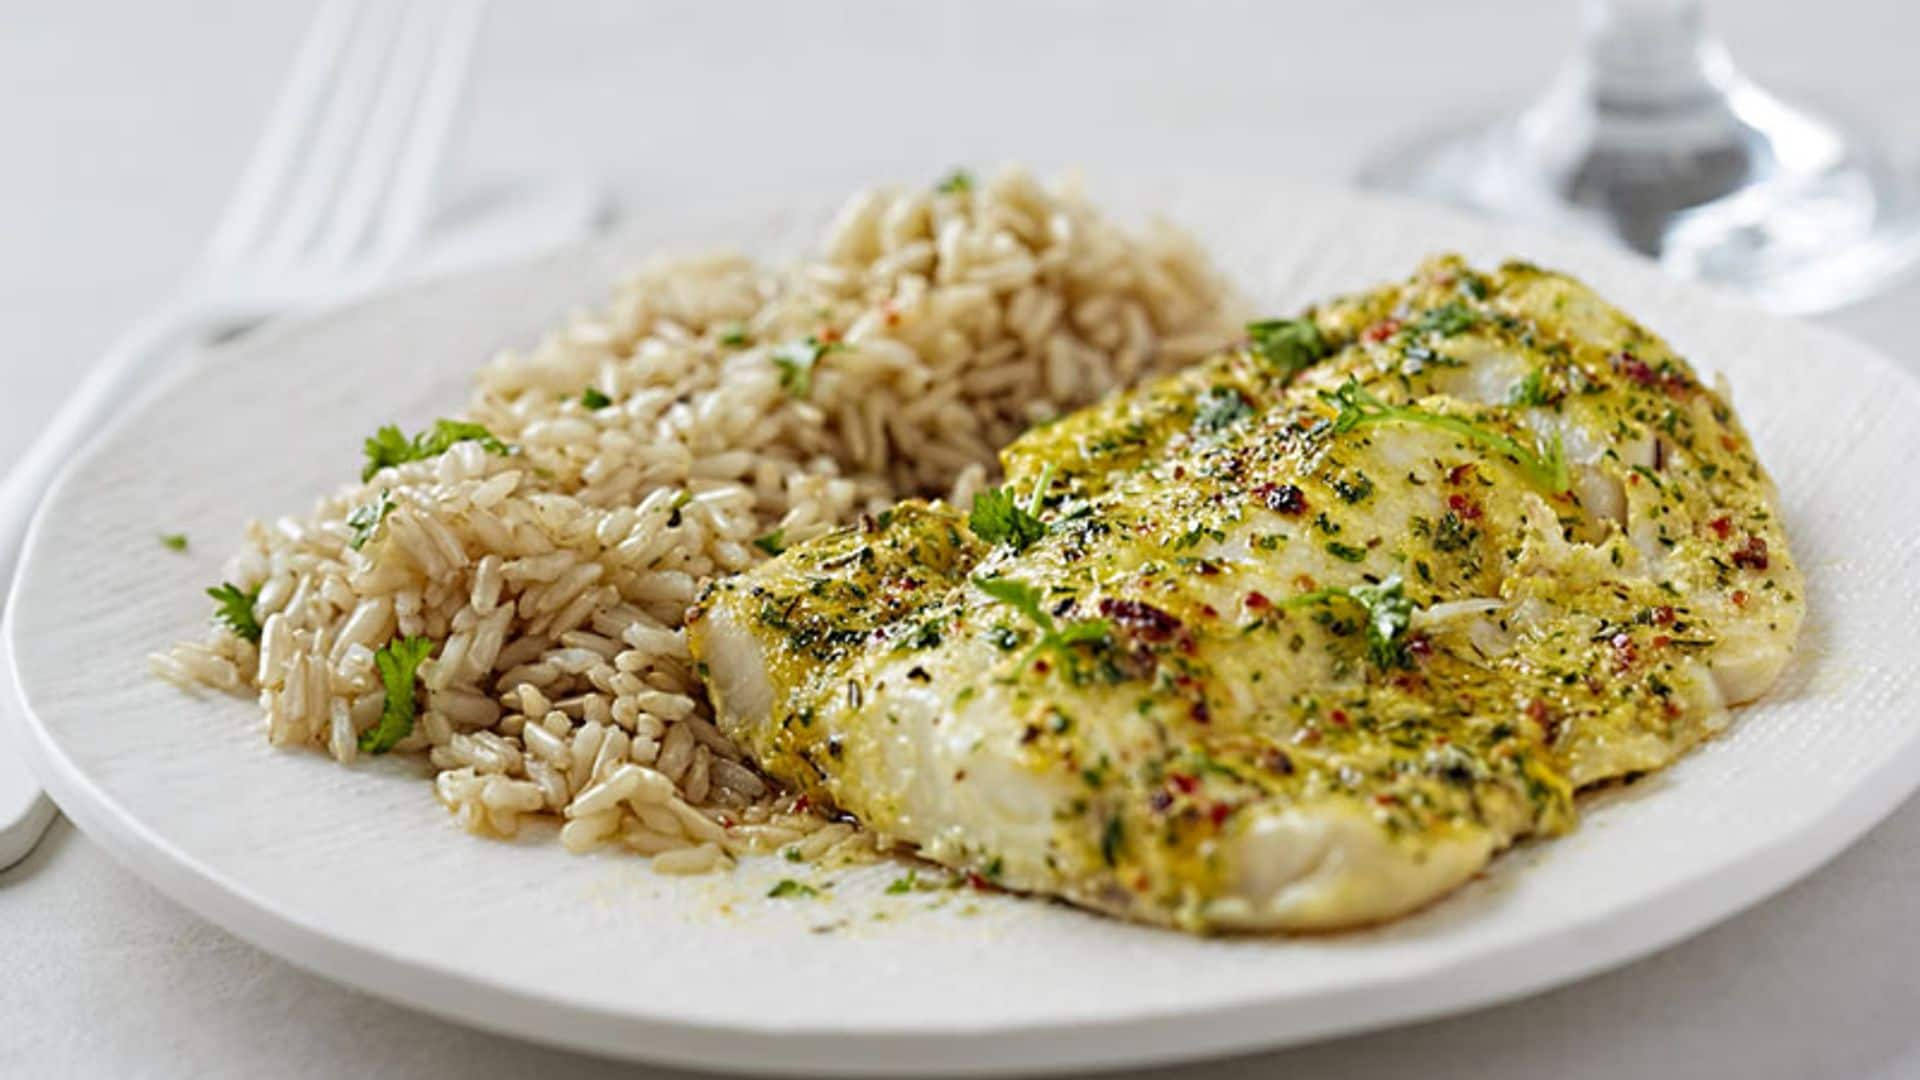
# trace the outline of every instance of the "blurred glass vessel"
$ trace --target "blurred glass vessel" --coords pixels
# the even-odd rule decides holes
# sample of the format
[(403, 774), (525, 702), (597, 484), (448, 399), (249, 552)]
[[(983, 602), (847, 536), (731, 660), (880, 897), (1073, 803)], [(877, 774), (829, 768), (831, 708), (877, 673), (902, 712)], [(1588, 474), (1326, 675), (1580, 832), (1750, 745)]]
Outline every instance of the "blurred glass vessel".
[(1511, 218), (1599, 231), (1682, 276), (1732, 287), (1779, 311), (1812, 312), (1844, 305), (1885, 287), (1920, 259), (1920, 181), (1872, 138), (1783, 102), (1743, 77), (1704, 27), (1701, 0), (1585, 0), (1582, 51), (1541, 99), (1517, 115), (1398, 149), (1362, 170), (1361, 185), (1456, 204)]

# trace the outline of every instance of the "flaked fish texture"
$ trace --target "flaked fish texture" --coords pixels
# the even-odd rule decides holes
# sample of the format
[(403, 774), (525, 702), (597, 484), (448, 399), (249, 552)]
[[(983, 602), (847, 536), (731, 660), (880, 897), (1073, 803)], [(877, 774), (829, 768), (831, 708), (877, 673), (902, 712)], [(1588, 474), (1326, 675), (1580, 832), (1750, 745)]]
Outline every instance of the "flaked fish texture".
[(722, 725), (769, 774), (954, 868), (1124, 917), (1198, 930), (1332, 928), (1394, 918), (1457, 888), (1518, 838), (1572, 828), (1578, 789), (1664, 766), (1729, 723), (1729, 707), (1763, 694), (1789, 657), (1803, 616), (1802, 582), (1789, 553), (1772, 486), (1728, 402), (1656, 337), (1572, 278), (1518, 263), (1485, 274), (1441, 257), (1406, 282), (1251, 328), (1248, 346), (1029, 432), (1002, 453), (1007, 486), (967, 509), (920, 501), (799, 545), (748, 573), (712, 584), (689, 625)]

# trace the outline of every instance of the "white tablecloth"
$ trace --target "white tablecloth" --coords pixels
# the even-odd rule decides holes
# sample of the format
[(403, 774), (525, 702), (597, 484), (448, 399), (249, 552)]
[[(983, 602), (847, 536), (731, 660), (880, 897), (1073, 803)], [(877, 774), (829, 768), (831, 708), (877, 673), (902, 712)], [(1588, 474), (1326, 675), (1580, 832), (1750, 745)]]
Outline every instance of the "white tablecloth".
[[(1044, 168), (1078, 162), (1094, 177), (1194, 166), (1339, 182), (1368, 149), (1427, 120), (1506, 100), (1541, 81), (1570, 43), (1573, 3), (1165, 4), (901, 4), (501, 3), (492, 11), (448, 185), (454, 199), (528, 171), (592, 171), (631, 202), (658, 203), (936, 175), (951, 165), (1023, 158)], [(0, 467), (9, 463), (99, 350), (178, 276), (218, 211), (307, 19), (302, 4), (115, 4), (12, 5), (0, 28), (0, 436)], [(1413, 1027), (1158, 1075), (1403, 1077), (1920, 1076), (1920, 803), (1913, 803), (1813, 878), (1690, 942), (1608, 975), (1516, 1004)], [(447, 1024), (317, 980), (191, 916), (130, 875), (63, 821), (28, 862), (0, 876), (0, 1076), (671, 1075), (573, 1056)], [(1752, 72), (1777, 85), (1814, 90), (1915, 139), (1920, 5), (1899, 0), (1757, 1), (1717, 9), (1723, 32)], [(1912, 284), (1828, 321), (1920, 369)]]

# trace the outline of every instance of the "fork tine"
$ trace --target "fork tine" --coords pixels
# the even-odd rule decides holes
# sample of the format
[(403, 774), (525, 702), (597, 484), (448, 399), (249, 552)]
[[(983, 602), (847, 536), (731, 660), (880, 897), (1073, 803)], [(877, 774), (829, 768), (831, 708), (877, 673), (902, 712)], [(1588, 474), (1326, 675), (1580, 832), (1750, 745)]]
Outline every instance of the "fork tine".
[(441, 29), (441, 43), (415, 121), (371, 243), (377, 266), (392, 262), (424, 229), (430, 199), (461, 97), (485, 0), (449, 0), (447, 18)]
[(431, 72), (437, 47), (433, 13), (429, 4), (417, 2), (409, 6), (371, 114), (319, 243), (320, 255), (328, 263), (336, 266), (357, 249), (381, 200), (383, 190), (402, 155), (410, 121), (422, 95), (422, 87)]
[(213, 231), (205, 253), (209, 262), (231, 261), (261, 235), (269, 205), (287, 179), (295, 148), (313, 127), (354, 22), (358, 0), (328, 0), (318, 8), (263, 133), (247, 161), (227, 209)]
[(279, 220), (271, 225), (265, 254), (271, 262), (283, 265), (295, 261), (308, 246), (323, 221), (366, 124), (367, 116), (376, 101), (395, 43), (393, 28), (401, 5), (377, 4), (363, 8), (353, 30), (351, 43), (337, 71), (320, 119), (303, 148), (287, 198), (283, 200)]

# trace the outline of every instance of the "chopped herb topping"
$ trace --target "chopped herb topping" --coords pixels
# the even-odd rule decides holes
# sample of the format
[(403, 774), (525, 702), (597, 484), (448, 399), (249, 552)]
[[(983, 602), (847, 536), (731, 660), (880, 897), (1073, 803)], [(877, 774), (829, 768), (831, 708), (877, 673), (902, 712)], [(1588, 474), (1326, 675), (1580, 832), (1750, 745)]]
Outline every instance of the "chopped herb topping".
[(846, 344), (838, 342), (823, 342), (818, 337), (810, 336), (800, 341), (792, 342), (775, 348), (769, 356), (779, 371), (780, 386), (793, 398), (804, 399), (810, 395), (814, 370), (821, 358), (832, 352), (847, 349)]
[(1111, 640), (1111, 623), (1105, 618), (1086, 619), (1058, 625), (1042, 605), (1043, 591), (1013, 578), (976, 578), (972, 581), (983, 593), (1022, 614), (1039, 629), (1040, 637), (1028, 654), (1028, 661), (1042, 651), (1053, 651), (1066, 661), (1071, 661), (1073, 646), (1080, 644), (1105, 644)]
[(1336, 434), (1375, 424), (1393, 422), (1411, 423), (1446, 431), (1508, 457), (1517, 463), (1530, 481), (1549, 493), (1560, 494), (1570, 490), (1571, 481), (1558, 433), (1553, 434), (1545, 445), (1538, 450), (1526, 448), (1509, 436), (1463, 418), (1416, 407), (1389, 405), (1350, 378), (1336, 392), (1321, 392), (1321, 398), (1338, 409), (1330, 429)]
[(1509, 403), (1520, 407), (1531, 407), (1548, 405), (1553, 401), (1552, 397), (1545, 387), (1543, 370), (1533, 369), (1515, 385), (1509, 395)]
[(1464, 332), (1477, 324), (1479, 317), (1474, 311), (1458, 301), (1450, 301), (1423, 312), (1418, 318), (1404, 325), (1403, 332), (1411, 336), (1418, 336), (1430, 333), (1445, 337)]
[(396, 506), (388, 490), (383, 489), (375, 501), (355, 507), (345, 519), (352, 533), (349, 543), (351, 550), (360, 550), (374, 535), (387, 514)]
[(732, 324), (721, 332), (717, 340), (720, 345), (733, 348), (744, 347), (751, 341), (746, 327), (742, 324)]
[(188, 549), (189, 543), (188, 537), (182, 533), (167, 533), (160, 535), (158, 539), (161, 545), (174, 552), (184, 552)]
[(944, 194), (966, 193), (974, 189), (975, 179), (969, 171), (964, 169), (955, 169), (938, 182), (934, 189), (937, 193)]
[(1412, 600), (1405, 595), (1402, 581), (1397, 574), (1388, 577), (1377, 585), (1359, 585), (1343, 588), (1324, 588), (1300, 594), (1279, 602), (1280, 607), (1301, 607), (1340, 601), (1358, 605), (1367, 614), (1367, 639), (1368, 657), (1382, 671), (1412, 666), (1406, 639), (1413, 609)]
[(262, 635), (262, 626), (255, 616), (254, 609), (262, 586), (257, 585), (251, 590), (243, 591), (230, 582), (205, 590), (218, 604), (214, 617), (215, 621), (223, 624), (235, 635), (252, 642), (260, 642)]
[(434, 643), (423, 635), (403, 638), (396, 637), (373, 655), (386, 693), (383, 710), (378, 724), (359, 735), (358, 746), (362, 752), (378, 755), (389, 751), (412, 732), (416, 712), (415, 685), (418, 668), (431, 652)]
[(613, 402), (610, 397), (598, 389), (590, 386), (583, 391), (580, 399), (583, 406), (590, 410), (596, 410), (610, 406)]
[(812, 886), (793, 879), (782, 879), (771, 887), (766, 895), (770, 898), (782, 899), (793, 898), (813, 898), (819, 895), (818, 889)]
[(396, 425), (384, 425), (364, 442), (365, 463), (361, 476), (363, 482), (370, 479), (382, 469), (442, 455), (458, 442), (478, 441), (487, 452), (504, 456), (513, 450), (480, 424), (441, 418), (429, 429), (408, 440)]
[(1283, 376), (1290, 376), (1310, 366), (1329, 355), (1332, 349), (1311, 318), (1294, 319), (1271, 319), (1247, 324), (1250, 352)]
[(754, 547), (770, 556), (778, 556), (785, 550), (784, 533), (784, 528), (777, 528), (772, 531), (756, 538), (752, 542)]
[(1198, 400), (1193, 425), (1196, 430), (1205, 433), (1215, 433), (1252, 415), (1254, 410), (1241, 391), (1229, 386), (1214, 386), (1205, 391)]

